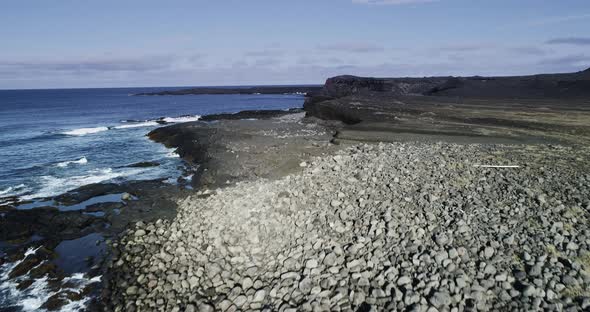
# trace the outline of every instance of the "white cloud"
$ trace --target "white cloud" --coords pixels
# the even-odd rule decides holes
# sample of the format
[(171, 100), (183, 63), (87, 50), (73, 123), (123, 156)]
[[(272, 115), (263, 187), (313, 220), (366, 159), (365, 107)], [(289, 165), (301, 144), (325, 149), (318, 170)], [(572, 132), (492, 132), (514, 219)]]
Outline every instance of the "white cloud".
[(363, 42), (340, 42), (342, 43), (326, 44), (318, 45), (317, 49), (320, 50), (334, 51), (352, 53), (364, 53), (379, 52), (384, 51), (384, 47), (376, 44)]
[(563, 38), (555, 38), (547, 41), (546, 43), (549, 44), (560, 44), (581, 45), (590, 45), (590, 37), (565, 37)]
[(245, 53), (246, 56), (259, 57), (274, 57), (283, 56), (287, 53), (285, 50), (273, 49), (264, 49), (266, 50), (261, 50), (249, 51)]

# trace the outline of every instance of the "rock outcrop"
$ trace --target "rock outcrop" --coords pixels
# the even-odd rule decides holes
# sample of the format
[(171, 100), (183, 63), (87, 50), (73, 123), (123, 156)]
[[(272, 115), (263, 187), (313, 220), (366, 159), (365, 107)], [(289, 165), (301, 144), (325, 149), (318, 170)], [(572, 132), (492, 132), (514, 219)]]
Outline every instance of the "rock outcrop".
[(511, 98), (590, 98), (590, 69), (581, 72), (562, 74), (545, 74), (526, 76), (500, 77), (435, 77), (413, 78), (379, 78), (359, 77), (347, 75), (328, 78), (322, 90), (310, 94), (311, 102), (328, 98), (339, 98), (359, 94), (367, 95), (373, 92), (384, 92), (392, 96), (416, 95), (437, 96), (446, 96), (470, 98), (492, 98), (496, 99)]
[(340, 76), (328, 79), (322, 90), (311, 94), (307, 97), (304, 106), (307, 116), (328, 120), (337, 120), (349, 125), (363, 124), (364, 129), (372, 128), (390, 133), (392, 128), (403, 128), (403, 132), (418, 133), (428, 132), (457, 133), (464, 135), (478, 136), (496, 133), (503, 137), (518, 136), (536, 136), (540, 134), (559, 137), (570, 136), (575, 133), (575, 139), (590, 135), (590, 116), (587, 109), (590, 96), (590, 69), (582, 72), (567, 74), (553, 74), (513, 77), (441, 77), (419, 78), (368, 78), (349, 76)]

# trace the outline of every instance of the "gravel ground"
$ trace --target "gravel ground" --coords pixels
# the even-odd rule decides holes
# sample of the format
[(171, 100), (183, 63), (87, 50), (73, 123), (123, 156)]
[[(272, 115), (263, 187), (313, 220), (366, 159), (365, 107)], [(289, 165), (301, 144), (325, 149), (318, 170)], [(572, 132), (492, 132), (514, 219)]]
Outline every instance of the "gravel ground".
[[(350, 311), (391, 310), (427, 311), (512, 310), (582, 310), (590, 307), (590, 234), (588, 230), (590, 195), (589, 148), (555, 146), (509, 146), (398, 143), (354, 146), (301, 164), (302, 172), (273, 181), (259, 180), (212, 191), (202, 191), (179, 202), (177, 219), (146, 224), (140, 222), (113, 246), (117, 251), (112, 263), (108, 301), (113, 310), (222, 311), (254, 310), (303, 311), (345, 310)], [(516, 165), (520, 168), (486, 168), (478, 165)]]

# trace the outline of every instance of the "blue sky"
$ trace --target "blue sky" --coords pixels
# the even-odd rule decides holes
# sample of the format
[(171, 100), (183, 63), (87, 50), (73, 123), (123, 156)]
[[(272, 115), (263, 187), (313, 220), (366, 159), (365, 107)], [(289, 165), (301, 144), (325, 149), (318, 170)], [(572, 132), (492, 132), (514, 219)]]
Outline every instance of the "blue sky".
[(26, 88), (160, 86), (281, 84), (300, 83), (321, 83), (328, 77), (340, 74), (376, 76), (485, 75), (505, 75), (577, 71), (590, 67), (590, 1), (586, 0), (342, 0), (308, 0), (290, 1), (276, 0), (158, 1), (152, 0), (102, 1), (56, 0), (3, 0), (0, 7), (0, 89)]

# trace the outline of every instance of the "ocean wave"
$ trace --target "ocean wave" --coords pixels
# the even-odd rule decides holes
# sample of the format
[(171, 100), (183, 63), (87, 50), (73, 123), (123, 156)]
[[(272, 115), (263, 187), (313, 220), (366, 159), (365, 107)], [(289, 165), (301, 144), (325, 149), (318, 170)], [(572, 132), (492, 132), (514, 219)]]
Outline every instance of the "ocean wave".
[(80, 128), (61, 132), (60, 134), (64, 135), (73, 136), (83, 136), (91, 134), (94, 134), (110, 130), (116, 130), (142, 127), (157, 126), (162, 124), (173, 123), (180, 123), (187, 122), (196, 121), (200, 120), (201, 116), (199, 115), (182, 115), (184, 116), (172, 117), (162, 117), (157, 119), (140, 121), (141, 120), (125, 120), (121, 121), (122, 125), (107, 127), (105, 126)]
[(159, 120), (166, 122), (167, 123), (180, 123), (187, 122), (196, 121), (200, 120), (201, 116), (199, 115), (184, 115), (186, 116), (172, 117), (165, 117)]
[(102, 126), (104, 127), (84, 128), (75, 129), (63, 132), (61, 134), (73, 136), (82, 136), (90, 134), (93, 134), (110, 130), (108, 129), (110, 128)]
[[(19, 283), (25, 279), (30, 278), (28, 274), (14, 279), (9, 279), (9, 273), (24, 260), (19, 259), (18, 261), (0, 266), (0, 293), (5, 295), (6, 302), (2, 302), (7, 306), (19, 307), (23, 311), (38, 311), (45, 302), (52, 296), (63, 290), (80, 291), (88, 285), (100, 282), (102, 277), (98, 276), (90, 278), (86, 277), (83, 273), (77, 273), (64, 278), (62, 282), (70, 286), (54, 291), (49, 286), (49, 280), (47, 276), (37, 279), (27, 288), (20, 290), (18, 288)], [(91, 297), (86, 297), (81, 300), (73, 302), (71, 301), (62, 307), (62, 311), (78, 311), (83, 310)], [(25, 257), (35, 254), (39, 248), (30, 248), (25, 252)]]
[(115, 171), (111, 168), (99, 169), (88, 171), (89, 175), (66, 177), (43, 176), (39, 177), (42, 185), (38, 191), (32, 194), (21, 196), (21, 200), (31, 200), (41, 198), (46, 198), (58, 195), (85, 185), (98, 183), (118, 178), (134, 175), (144, 170), (145, 169), (136, 168), (125, 170)]
[(161, 125), (156, 121), (146, 121), (142, 122), (139, 122), (133, 123), (117, 126), (112, 127), (112, 129), (119, 129), (136, 128), (141, 127), (156, 126)]
[(87, 158), (86, 157), (82, 157), (82, 158), (72, 161), (67, 161), (61, 162), (56, 164), (57, 167), (64, 168), (70, 165), (71, 164), (87, 164), (88, 162)]
[(20, 185), (12, 186), (8, 187), (3, 190), (0, 190), (0, 197), (7, 197), (18, 196), (28, 191), (30, 191), (29, 190), (25, 184), (18, 184)]
[(172, 151), (168, 153), (164, 156), (167, 158), (179, 158), (180, 156), (179, 154), (174, 151)]

